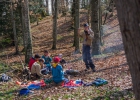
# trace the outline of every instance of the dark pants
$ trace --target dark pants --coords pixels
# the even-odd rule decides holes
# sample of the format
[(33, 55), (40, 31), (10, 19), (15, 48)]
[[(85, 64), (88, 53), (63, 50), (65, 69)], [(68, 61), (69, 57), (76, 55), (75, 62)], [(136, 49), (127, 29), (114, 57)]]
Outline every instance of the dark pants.
[(40, 79), (40, 78), (41, 77), (36, 74), (31, 74), (31, 79), (35, 80)]
[(47, 70), (51, 72), (52, 71), (52, 67), (51, 64), (46, 64)]
[(82, 53), (83, 57), (83, 61), (84, 61), (87, 69), (89, 69), (89, 66), (92, 70), (93, 69), (95, 68), (95, 64), (94, 66), (92, 59), (91, 58), (90, 50), (90, 46), (88, 45), (83, 45), (83, 49)]

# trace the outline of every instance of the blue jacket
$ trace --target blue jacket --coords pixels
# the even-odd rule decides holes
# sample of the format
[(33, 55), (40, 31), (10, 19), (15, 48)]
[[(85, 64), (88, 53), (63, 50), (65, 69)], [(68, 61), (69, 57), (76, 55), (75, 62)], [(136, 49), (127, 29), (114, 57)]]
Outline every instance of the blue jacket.
[(47, 57), (43, 55), (42, 57), (45, 61), (44, 64), (49, 65), (50, 65), (50, 64), (52, 60), (52, 58), (51, 57)]
[(52, 76), (53, 80), (55, 83), (59, 83), (63, 81), (64, 79), (64, 75), (63, 71), (62, 66), (58, 64), (58, 65), (55, 66), (57, 67), (53, 66), (52, 69)]

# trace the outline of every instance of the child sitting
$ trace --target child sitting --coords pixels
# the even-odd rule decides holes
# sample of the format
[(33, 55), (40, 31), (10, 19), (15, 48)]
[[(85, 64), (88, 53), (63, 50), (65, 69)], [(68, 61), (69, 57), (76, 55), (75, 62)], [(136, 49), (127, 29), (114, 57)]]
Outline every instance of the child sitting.
[(54, 57), (53, 62), (54, 62), (52, 66), (52, 75), (53, 81), (57, 84), (58, 84), (64, 81), (65, 77), (64, 79), (64, 75), (62, 67), (59, 63), (60, 62), (60, 58), (58, 57)]
[(41, 57), (45, 60), (44, 64), (46, 65), (48, 71), (51, 71), (52, 67), (51, 66), (52, 59), (49, 55), (49, 53), (46, 49), (44, 52), (44, 55)]
[(43, 68), (44, 60), (45, 59), (40, 58), (39, 61), (33, 63), (32, 67), (31, 68), (31, 74), (34, 78), (35, 76), (35, 79), (39, 79), (40, 77), (44, 76), (41, 72), (42, 66)]
[(64, 69), (64, 64), (66, 64), (66, 61), (62, 58), (63, 56), (64, 55), (60, 54), (58, 56), (60, 59), (60, 63)]
[(35, 54), (35, 56), (31, 58), (30, 59), (28, 66), (30, 71), (31, 71), (31, 68), (34, 62), (38, 61), (40, 58), (41, 57), (37, 54)]

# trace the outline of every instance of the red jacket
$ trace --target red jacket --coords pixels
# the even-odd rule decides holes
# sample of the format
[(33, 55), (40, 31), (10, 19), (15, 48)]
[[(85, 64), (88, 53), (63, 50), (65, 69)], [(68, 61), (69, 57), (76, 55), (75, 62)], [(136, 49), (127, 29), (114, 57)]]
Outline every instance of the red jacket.
[(29, 69), (30, 71), (33, 64), (35, 61), (36, 60), (32, 57), (29, 62), (29, 66), (28, 64)]

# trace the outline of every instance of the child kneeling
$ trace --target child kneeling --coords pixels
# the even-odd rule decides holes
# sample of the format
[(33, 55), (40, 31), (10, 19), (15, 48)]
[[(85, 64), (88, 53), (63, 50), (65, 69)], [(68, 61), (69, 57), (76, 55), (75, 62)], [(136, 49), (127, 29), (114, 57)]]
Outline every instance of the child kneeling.
[(54, 57), (53, 62), (54, 62), (52, 66), (52, 76), (53, 80), (56, 84), (60, 84), (64, 81), (65, 77), (64, 79), (64, 74), (62, 66), (59, 64), (60, 60), (60, 58), (58, 57)]

